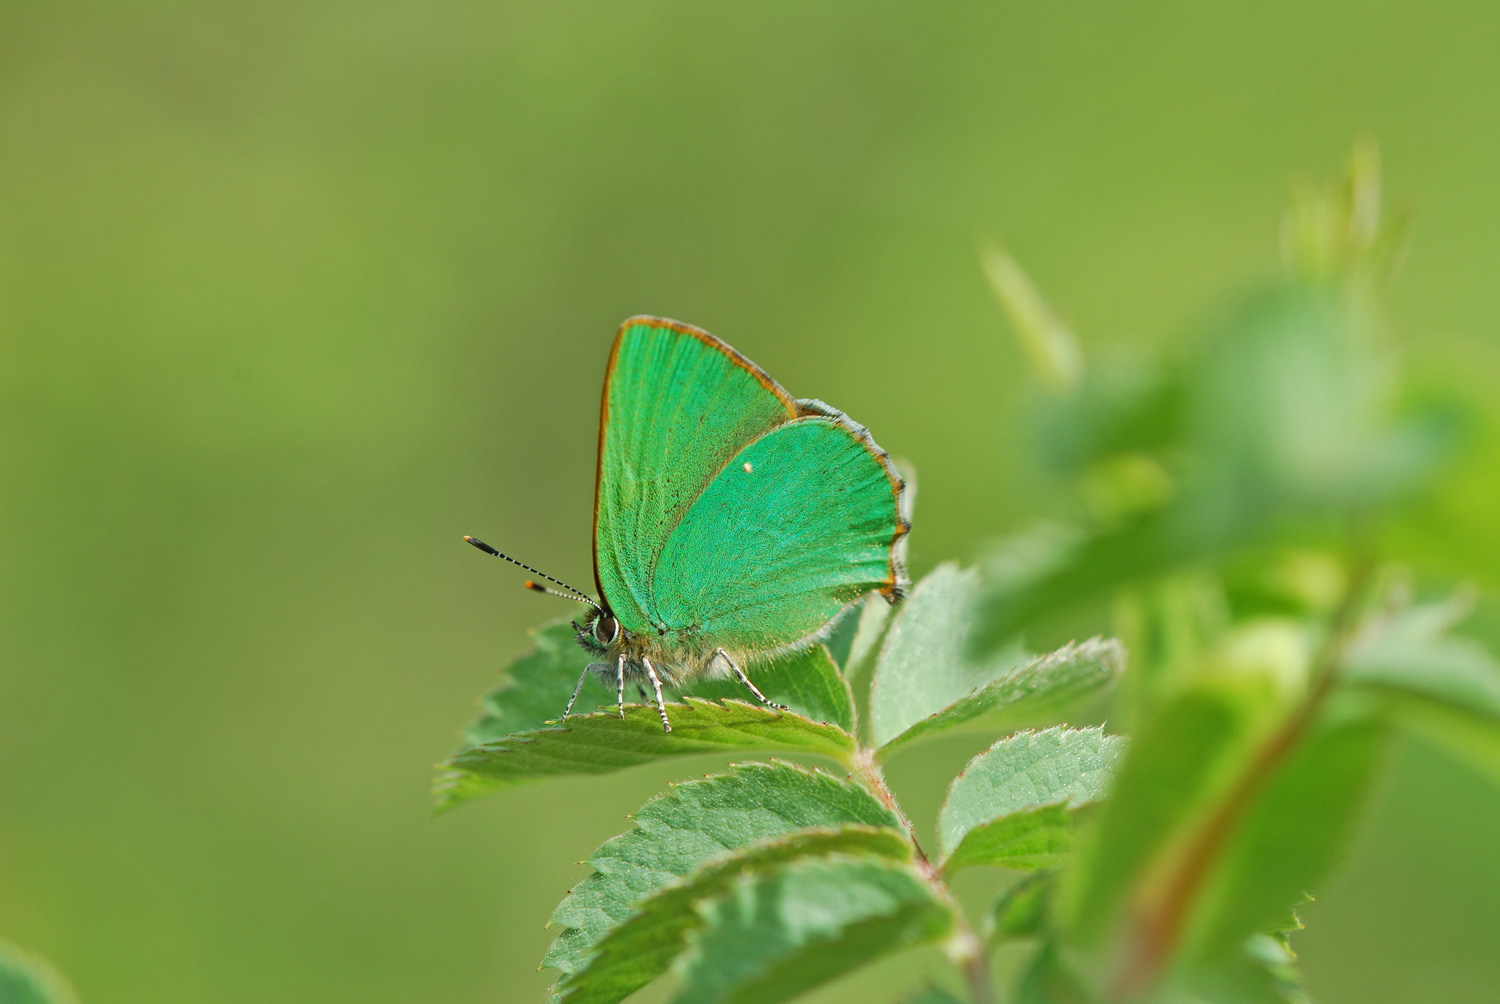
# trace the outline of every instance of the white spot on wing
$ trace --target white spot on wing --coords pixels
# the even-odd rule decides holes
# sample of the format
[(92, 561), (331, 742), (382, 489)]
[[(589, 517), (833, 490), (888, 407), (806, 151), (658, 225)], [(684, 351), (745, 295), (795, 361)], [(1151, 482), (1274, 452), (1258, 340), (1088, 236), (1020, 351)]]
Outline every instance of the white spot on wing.
[(751, 473), (753, 470), (753, 466), (751, 462), (746, 462), (743, 464), (743, 468), (746, 473)]

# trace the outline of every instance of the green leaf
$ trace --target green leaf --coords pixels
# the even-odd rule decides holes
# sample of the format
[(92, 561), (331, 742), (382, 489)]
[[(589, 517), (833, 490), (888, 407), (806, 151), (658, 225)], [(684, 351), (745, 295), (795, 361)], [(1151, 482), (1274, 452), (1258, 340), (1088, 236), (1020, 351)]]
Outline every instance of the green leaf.
[(1094, 942), (1114, 920), (1124, 898), (1161, 851), (1183, 832), (1234, 774), (1265, 708), (1243, 689), (1227, 681), (1217, 685), (1202, 685), (1181, 694), (1131, 740), (1131, 749), (1118, 770), (1110, 797), (1102, 808), (1099, 820), (1068, 878), (1062, 919), (1082, 943)]
[(1386, 745), (1387, 730), (1382, 722), (1358, 721), (1320, 727), (1293, 750), (1288, 759), (1270, 776), (1262, 793), (1245, 810), (1241, 821), (1203, 888), (1186, 937), (1183, 953), (1203, 960), (1233, 957), (1249, 937), (1280, 921), (1290, 903), (1297, 902), (1308, 888), (1314, 888), (1340, 856)]
[(988, 728), (1002, 728), (1058, 712), (1086, 693), (1112, 683), (1124, 668), (1126, 654), (1117, 640), (1094, 638), (1081, 643), (1072, 643), (1046, 655), (1036, 657), (918, 722), (885, 743), (879, 752), (882, 757), (912, 741), (971, 722), (981, 721)]
[[(569, 976), (583, 970), (596, 944), (613, 928), (635, 914), (638, 902), (657, 890), (683, 881), (700, 868), (758, 844), (779, 840), (799, 830), (853, 826), (890, 830), (902, 827), (895, 814), (861, 786), (787, 763), (736, 765), (727, 773), (676, 785), (644, 805), (635, 815), (636, 828), (601, 845), (588, 860), (597, 872), (581, 881), (556, 909), (550, 923), (564, 926), (543, 963)], [(606, 979), (621, 980), (617, 970), (601, 970), (601, 986)], [(756, 851), (775, 857), (776, 849)]]
[[(480, 717), (464, 731), (465, 745), (475, 746), (511, 735), (536, 730), (560, 716), (567, 705), (579, 678), (591, 659), (578, 645), (571, 622), (562, 620), (551, 622), (533, 631), (534, 647), (510, 663), (506, 671), (507, 680), (483, 698)], [(579, 696), (576, 707), (588, 710), (603, 704), (614, 705), (615, 695), (591, 676)]]
[(1073, 809), (1103, 799), (1125, 744), (1123, 737), (1105, 734), (1102, 728), (1071, 729), (1056, 727), (1037, 732), (1023, 732), (1000, 740), (971, 761), (953, 782), (939, 817), (939, 836), (947, 873), (967, 865), (982, 864), (1029, 870), (1061, 865), (1073, 846)]
[(880, 653), (872, 686), (870, 709), (872, 737), (876, 746), (885, 745), (910, 727), (1002, 676), (1027, 658), (1021, 650), (1013, 647), (992, 658), (978, 662), (971, 660), (966, 650), (969, 629), (979, 594), (979, 575), (975, 569), (962, 570), (954, 563), (944, 563), (919, 582), (895, 614)]
[(986, 915), (985, 932), (987, 941), (992, 945), (1008, 940), (1036, 937), (1045, 931), (1049, 901), (1055, 881), (1055, 871), (1042, 870), (1023, 875), (999, 894)]
[(802, 860), (769, 873), (742, 877), (721, 896), (700, 905), (703, 926), (692, 939), (694, 949), (682, 969), (683, 987), (676, 1004), (772, 1004), (800, 994), (893, 951), (943, 938), (953, 930), (954, 914), (921, 876), (908, 866), (872, 858)]
[[(534, 632), (535, 646), (508, 666), (506, 681), (483, 699), (481, 716), (465, 730), (466, 747), (446, 763), (436, 785), (440, 808), (448, 808), (484, 793), (543, 776), (577, 773), (603, 773), (662, 757), (739, 748), (822, 753), (841, 760), (852, 749), (855, 720), (851, 691), (821, 644), (783, 658), (750, 667), (753, 680), (770, 697), (807, 719), (835, 727), (804, 730), (795, 717), (780, 725), (767, 723), (768, 712), (742, 714), (751, 697), (737, 680), (701, 680), (684, 689), (705, 700), (722, 699), (719, 711), (705, 711), (703, 701), (671, 705), (674, 733), (664, 741), (655, 706), (628, 704), (625, 722), (610, 712), (570, 717), (564, 730), (558, 720), (590, 658), (577, 644), (571, 623), (559, 620)], [(584, 710), (615, 704), (616, 695), (590, 674), (574, 707)]]
[(623, 719), (608, 711), (568, 718), (566, 725), (527, 732), (463, 750), (444, 763), (436, 787), (440, 808), (448, 808), (490, 791), (542, 778), (570, 774), (603, 774), (661, 759), (701, 754), (759, 750), (820, 754), (843, 762), (854, 751), (854, 738), (837, 727), (738, 701), (711, 702), (688, 697), (685, 704), (668, 705), (673, 732), (664, 732), (655, 706), (628, 705)]
[(556, 999), (571, 1004), (614, 1004), (664, 973), (686, 944), (685, 938), (702, 923), (694, 904), (726, 890), (738, 878), (790, 860), (836, 854), (868, 854), (900, 861), (910, 860), (914, 848), (903, 832), (894, 829), (847, 825), (839, 828), (805, 829), (753, 844), (706, 864), (681, 881), (664, 885), (635, 904), (636, 912), (599, 939), (586, 963), (558, 985)]
[(0, 1004), (76, 1004), (77, 998), (69, 982), (45, 960), (8, 942), (0, 940)]
[[(821, 643), (776, 660), (750, 665), (749, 674), (757, 686), (772, 700), (789, 706), (791, 710), (809, 719), (833, 725), (853, 735), (856, 725), (852, 693), (828, 649)], [(751, 700), (750, 696), (738, 678), (706, 681), (698, 681), (683, 689), (682, 693), (705, 699)], [(852, 616), (846, 615), (844, 621), (856, 620)]]
[(1447, 634), (1448, 630), (1470, 612), (1470, 597), (1459, 596), (1447, 602), (1414, 608), (1381, 625), (1371, 625), (1347, 655), (1340, 676), (1347, 686), (1386, 697), (1392, 721), (1445, 749), (1500, 783), (1500, 665), (1482, 646), (1471, 640)]

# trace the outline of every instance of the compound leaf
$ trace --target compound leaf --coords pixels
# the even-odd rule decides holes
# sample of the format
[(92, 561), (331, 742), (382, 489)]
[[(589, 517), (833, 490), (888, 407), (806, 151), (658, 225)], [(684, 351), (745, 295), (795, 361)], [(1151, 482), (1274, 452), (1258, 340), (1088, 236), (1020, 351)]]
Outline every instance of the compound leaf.
[(1125, 744), (1123, 737), (1105, 734), (1102, 728), (1071, 729), (1056, 727), (1037, 732), (1022, 732), (999, 741), (971, 761), (952, 784), (939, 817), (939, 835), (947, 872), (975, 863), (1022, 869), (1048, 868), (1060, 865), (1073, 846), (1073, 809), (1103, 798)]
[(769, 1004), (789, 999), (893, 951), (946, 937), (954, 926), (954, 914), (928, 883), (908, 865), (868, 857), (801, 860), (770, 872), (740, 878), (720, 896), (699, 905), (704, 926), (692, 936), (693, 949), (682, 969), (683, 987), (676, 1004)]

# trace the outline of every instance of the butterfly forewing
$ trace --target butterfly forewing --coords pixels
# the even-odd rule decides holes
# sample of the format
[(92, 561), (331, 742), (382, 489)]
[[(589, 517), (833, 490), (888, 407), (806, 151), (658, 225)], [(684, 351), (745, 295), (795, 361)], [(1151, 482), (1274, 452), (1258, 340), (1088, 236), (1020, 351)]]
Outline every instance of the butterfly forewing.
[(711, 480), (743, 446), (798, 414), (796, 404), (774, 381), (720, 340), (698, 329), (662, 319), (639, 317), (625, 321), (614, 345), (603, 392), (596, 494), (594, 551), (597, 585), (622, 626), (637, 634), (656, 634), (665, 626), (653, 602), (652, 571), (668, 537)]

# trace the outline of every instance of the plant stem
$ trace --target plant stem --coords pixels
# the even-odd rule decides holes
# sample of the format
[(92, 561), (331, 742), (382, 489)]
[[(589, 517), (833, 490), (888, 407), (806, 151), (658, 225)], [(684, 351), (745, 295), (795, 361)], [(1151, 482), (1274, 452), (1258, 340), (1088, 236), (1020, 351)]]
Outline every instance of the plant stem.
[(905, 828), (914, 847), (918, 869), (936, 895), (946, 903), (955, 919), (955, 932), (944, 949), (949, 957), (962, 972), (968, 985), (973, 1004), (994, 1004), (994, 995), (988, 960), (983, 943), (975, 933), (958, 903), (923, 849), (913, 826), (886, 781), (872, 748), (861, 746), (854, 755), (852, 764), (857, 779), (897, 816)]
[(1352, 634), (1359, 605), (1374, 566), (1361, 557), (1352, 562), (1352, 572), (1346, 593), (1330, 620), (1328, 633), (1312, 665), (1308, 693), (1288, 718), (1259, 748), (1256, 754), (1189, 843), (1159, 899), (1137, 906), (1131, 951), (1108, 996), (1109, 1001), (1129, 1001), (1157, 984), (1170, 957), (1202, 884), (1242, 816), (1281, 764), (1303, 740), (1336, 681), (1337, 669)]

